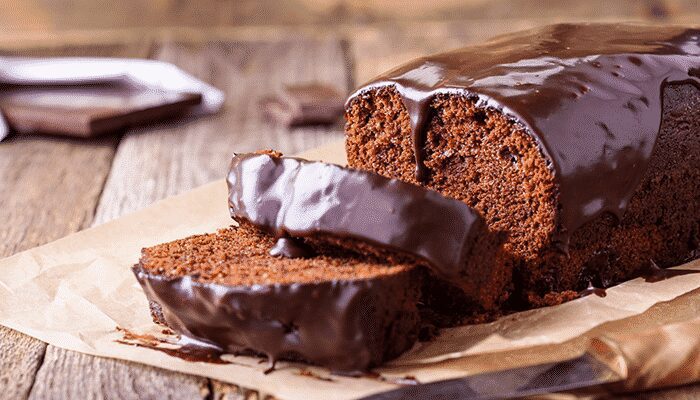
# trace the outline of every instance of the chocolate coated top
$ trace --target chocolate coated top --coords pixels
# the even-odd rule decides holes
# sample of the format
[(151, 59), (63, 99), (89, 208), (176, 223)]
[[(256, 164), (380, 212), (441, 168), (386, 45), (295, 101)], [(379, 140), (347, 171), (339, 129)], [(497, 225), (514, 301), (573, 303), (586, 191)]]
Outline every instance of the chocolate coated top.
[(475, 238), (484, 232), (484, 223), (478, 215), (464, 203), (444, 196), (434, 191), (369, 172), (350, 169), (331, 164), (285, 157), (281, 158), (263, 154), (244, 154), (233, 157), (228, 179), (230, 212), (234, 219), (243, 219), (268, 230), (279, 236), (304, 237), (325, 234), (340, 238), (355, 239), (425, 260), (438, 275), (459, 285)]
[(418, 59), (385, 73), (357, 90), (348, 101), (372, 88), (394, 86), (402, 97), (410, 117), (415, 149), (417, 180), (427, 180), (422, 154), (433, 96), (442, 93), (458, 93), (471, 97), (481, 106), (494, 108), (519, 121), (534, 138), (551, 163), (558, 184), (561, 209), (561, 226), (569, 233), (604, 212), (612, 212), (620, 218), (641, 180), (654, 148), (661, 121), (663, 86), (673, 83), (698, 83), (700, 63), (700, 30), (675, 27), (648, 27), (614, 24), (560, 24), (502, 36), (482, 44)]
[[(157, 303), (163, 318), (170, 328), (185, 337), (204, 343), (221, 352), (235, 354), (252, 350), (267, 355), (272, 366), (278, 359), (302, 359), (341, 372), (359, 372), (380, 364), (408, 349), (415, 341), (418, 315), (414, 307), (406, 307), (405, 303), (416, 303), (422, 275), (417, 268), (392, 276), (343, 281), (327, 281), (318, 283), (235, 286), (200, 282), (189, 276), (170, 278), (149, 273), (138, 263), (132, 270), (150, 301)], [(386, 328), (400, 318), (402, 336), (393, 338), (393, 342), (385, 344)]]

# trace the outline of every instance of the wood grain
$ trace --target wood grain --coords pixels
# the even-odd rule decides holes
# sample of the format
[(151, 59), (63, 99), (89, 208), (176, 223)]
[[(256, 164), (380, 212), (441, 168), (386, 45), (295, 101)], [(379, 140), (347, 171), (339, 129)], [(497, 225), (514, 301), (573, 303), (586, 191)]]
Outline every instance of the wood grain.
[(393, 25), (380, 25), (364, 28), (356, 28), (348, 31), (347, 36), (354, 65), (354, 76), (358, 84), (365, 82), (383, 72), (412, 59), (429, 54), (461, 47), (480, 42), (497, 35), (530, 28), (538, 25), (537, 20), (527, 19), (513, 21), (476, 21), (468, 23), (460, 22), (440, 22), (408, 23)]
[(279, 42), (221, 42), (202, 45), (165, 43), (155, 53), (156, 58), (172, 62), (226, 91), (227, 98), (225, 111), (215, 116), (197, 120), (177, 122), (130, 133), (122, 140), (96, 216), (96, 222), (105, 222), (125, 213), (141, 208), (157, 200), (224, 177), (233, 152), (245, 152), (271, 147), (289, 154), (342, 138), (342, 126), (301, 128), (291, 130), (265, 121), (258, 105), (258, 100), (286, 83), (316, 80), (338, 84), (343, 91), (347, 91), (344, 56), (338, 40), (308, 41), (302, 38)]
[[(0, 228), (0, 256), (7, 256), (32, 247), (46, 243), (89, 226), (105, 179), (110, 169), (117, 138), (113, 137), (89, 141), (81, 141), (33, 137), (16, 137), (0, 144), (0, 221), (4, 221)], [(5, 328), (0, 328), (0, 388), (0, 398), (14, 399), (25, 398), (34, 380), (34, 375), (43, 357), (45, 344)]]
[(35, 378), (38, 369), (42, 361), (46, 347), (45, 343), (13, 330), (0, 326), (0, 389), (0, 399), (23, 399), (27, 397)]
[[(196, 76), (226, 90), (227, 98), (226, 110), (211, 118), (173, 122), (128, 133), (120, 143), (94, 219), (94, 224), (102, 223), (148, 205), (155, 201), (224, 177), (233, 152), (241, 152), (273, 147), (287, 153), (294, 153), (342, 138), (342, 126), (292, 129), (264, 122), (256, 100), (287, 83), (297, 83), (316, 80), (337, 84), (346, 92), (347, 70), (342, 46), (337, 37), (319, 41), (300, 37), (276, 42), (219, 42), (204, 44), (165, 43), (157, 48), (154, 54), (156, 58), (174, 63)], [(118, 387), (135, 388), (152, 381), (157, 390), (135, 391), (145, 399), (154, 394), (168, 398), (190, 397), (204, 387), (209, 388), (207, 380), (164, 371), (132, 363), (94, 358), (49, 346), (30, 398), (49, 398), (72, 397), (77, 394), (98, 398), (115, 396), (129, 399), (133, 394), (130, 390), (124, 391)], [(217, 381), (206, 394), (212, 398), (235, 399), (251, 397), (251, 392)], [(75, 392), (75, 381), (81, 381), (81, 392)]]
[(119, 360), (105, 359), (48, 346), (42, 367), (37, 374), (35, 383), (29, 395), (29, 399), (182, 399), (209, 398), (210, 392), (207, 379)]
[(697, 2), (693, 0), (564, 0), (545, 2), (538, 0), (435, 0), (427, 2), (420, 0), (389, 0), (380, 2), (369, 0), (291, 0), (282, 2), (274, 0), (207, 1), (189, 2), (178, 0), (162, 0), (145, 2), (136, 0), (117, 1), (107, 0), (73, 0), (68, 7), (65, 2), (46, 0), (6, 0), (0, 4), (0, 25), (7, 30), (24, 30), (47, 31), (59, 30), (181, 26), (198, 27), (256, 25), (314, 25), (335, 26), (342, 24), (352, 25), (413, 20), (469, 21), (525, 18), (539, 19), (541, 24), (553, 18), (588, 20), (603, 18), (664, 20), (688, 12), (698, 13)]
[[(397, 24), (379, 24), (368, 27), (348, 27), (345, 34), (350, 45), (350, 51), (354, 65), (354, 75), (358, 84), (365, 82), (383, 72), (415, 58), (438, 52), (450, 50), (481, 42), (498, 35), (536, 27), (542, 25), (542, 20), (529, 18), (510, 20), (477, 20), (468, 22), (460, 21), (446, 21), (408, 22)], [(700, 24), (700, 17), (692, 15), (680, 15), (667, 18), (669, 23), (688, 24)], [(565, 16), (556, 16), (548, 19), (545, 23), (554, 23), (571, 21)], [(617, 18), (601, 17), (596, 21), (605, 22), (616, 22)], [(666, 24), (647, 20), (647, 24)]]
[[(3, 223), (0, 227), (0, 257), (5, 257), (20, 251), (52, 241), (89, 226), (92, 222), (95, 210), (106, 178), (110, 170), (119, 136), (112, 136), (91, 140), (79, 140), (37, 136), (15, 136), (0, 143), (0, 219)], [(27, 397), (35, 380), (36, 373), (44, 358), (46, 344), (7, 328), (0, 328), (0, 399), (21, 399)], [(27, 47), (18, 52), (11, 46), (6, 47), (0, 44), (0, 53), (15, 55), (37, 54), (46, 55), (81, 55), (94, 54), (94, 48), (59, 44), (52, 46)], [(140, 46), (141, 41), (113, 42), (102, 50), (104, 55), (142, 55), (146, 46)]]
[(147, 58), (152, 50), (156, 36), (154, 33), (135, 34), (126, 32), (118, 32), (114, 34), (105, 34), (90, 32), (90, 33), (67, 35), (58, 35), (52, 40), (42, 36), (28, 37), (24, 35), (0, 34), (0, 55), (31, 57), (61, 57), (80, 56), (103, 57), (132, 58)]

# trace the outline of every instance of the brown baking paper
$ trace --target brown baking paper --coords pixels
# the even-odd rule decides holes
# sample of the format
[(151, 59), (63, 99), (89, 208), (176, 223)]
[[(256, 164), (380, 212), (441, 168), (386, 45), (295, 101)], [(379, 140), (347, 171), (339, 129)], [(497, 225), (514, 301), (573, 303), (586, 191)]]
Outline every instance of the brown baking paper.
[[(232, 224), (227, 209), (225, 183), (218, 181), (181, 195), (164, 200), (138, 212), (21, 253), (0, 261), (0, 323), (56, 346), (95, 355), (122, 359), (226, 381), (285, 399), (348, 399), (394, 388), (395, 384), (375, 378), (355, 378), (332, 376), (325, 369), (280, 362), (275, 372), (264, 375), (265, 366), (257, 358), (225, 356), (232, 364), (190, 362), (150, 349), (118, 343), (124, 334), (117, 327), (138, 333), (160, 334), (160, 329), (151, 320), (146, 299), (130, 269), (139, 257), (140, 248), (198, 233), (208, 232)], [(495, 322), (446, 330), (434, 341), (420, 344), (379, 371), (385, 378), (413, 376), (421, 383), (477, 373), (565, 359), (583, 353), (593, 337), (604, 338), (622, 374), (632, 374), (624, 360), (636, 357), (631, 353), (648, 354), (615, 335), (663, 329), (666, 324), (692, 322), (700, 309), (700, 274), (690, 274), (655, 283), (636, 279), (609, 289), (605, 298), (589, 296), (562, 305), (509, 315)], [(645, 355), (650, 362), (643, 367), (656, 371), (652, 376), (665, 376), (666, 359), (688, 357), (699, 348), (697, 329), (678, 329), (677, 335), (687, 335), (667, 341), (669, 348), (661, 355)], [(339, 143), (304, 154), (308, 158), (344, 163), (343, 145)], [(683, 368), (683, 381), (699, 380), (700, 370)], [(669, 383), (663, 379), (636, 379), (635, 384)], [(681, 267), (700, 270), (700, 262), (696, 261)]]

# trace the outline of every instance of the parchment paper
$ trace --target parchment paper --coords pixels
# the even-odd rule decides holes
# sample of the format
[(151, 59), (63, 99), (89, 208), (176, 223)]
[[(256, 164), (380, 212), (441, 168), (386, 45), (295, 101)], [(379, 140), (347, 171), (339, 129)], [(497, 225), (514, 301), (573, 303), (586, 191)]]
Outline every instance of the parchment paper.
[[(331, 382), (310, 375), (329, 377), (328, 371), (300, 364), (278, 363), (278, 370), (268, 375), (262, 373), (266, 366), (254, 358), (225, 356), (234, 363), (225, 365), (189, 362), (153, 350), (117, 343), (122, 337), (117, 326), (139, 333), (159, 333), (161, 329), (152, 323), (146, 299), (130, 269), (139, 257), (140, 248), (198, 233), (208, 232), (232, 224), (227, 211), (225, 184), (222, 180), (162, 201), (133, 214), (18, 254), (0, 261), (0, 323), (56, 346), (95, 355), (128, 360), (164, 368), (213, 378), (251, 388), (285, 399), (348, 399), (394, 388), (394, 384), (373, 379), (330, 376)], [(563, 359), (577, 355), (586, 350), (592, 337), (599, 337), (612, 348), (633, 349), (633, 345), (624, 347), (625, 337), (636, 337), (635, 332), (652, 332), (672, 323), (680, 324), (683, 331), (695, 332), (700, 308), (700, 274), (690, 274), (655, 283), (636, 279), (609, 289), (605, 298), (590, 296), (558, 306), (514, 314), (492, 323), (445, 330), (435, 341), (421, 344), (379, 371), (386, 377), (413, 376), (424, 382)], [(345, 163), (342, 142), (304, 154), (309, 158)], [(685, 344), (674, 350), (673, 340), (669, 345), (673, 357), (684, 357), (684, 353), (700, 347), (700, 339), (694, 334), (676, 340)], [(652, 358), (646, 369), (664, 368), (665, 361)], [(682, 377), (687, 381), (699, 380), (697, 368)], [(700, 270), (700, 262), (695, 261), (681, 267)], [(629, 375), (622, 360), (620, 373)], [(639, 377), (636, 382), (650, 382)], [(624, 360), (626, 355), (615, 353)]]

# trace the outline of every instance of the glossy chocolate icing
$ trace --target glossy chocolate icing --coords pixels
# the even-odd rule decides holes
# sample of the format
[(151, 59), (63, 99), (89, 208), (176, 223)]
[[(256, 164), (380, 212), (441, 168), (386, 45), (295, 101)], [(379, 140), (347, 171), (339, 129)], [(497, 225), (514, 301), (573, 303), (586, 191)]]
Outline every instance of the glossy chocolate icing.
[(132, 269), (150, 301), (157, 304), (164, 320), (170, 328), (182, 335), (210, 345), (226, 353), (238, 353), (252, 350), (267, 355), (272, 366), (277, 359), (294, 359), (308, 361), (341, 372), (362, 372), (400, 354), (416, 341), (419, 315), (415, 305), (419, 298), (423, 272), (418, 268), (393, 275), (346, 281), (330, 281), (306, 284), (235, 286), (200, 282), (190, 276), (172, 278), (149, 274), (139, 263)]
[(700, 64), (700, 30), (677, 27), (648, 27), (619, 24), (558, 24), (499, 37), (483, 44), (417, 59), (384, 74), (358, 89), (349, 99), (347, 105), (373, 88), (393, 86), (401, 96), (410, 118), (416, 161), (416, 175), (419, 182), (430, 178), (423, 164), (426, 131), (431, 118), (431, 102), (436, 94), (456, 93), (473, 99), (480, 106), (496, 109), (517, 121), (532, 135), (551, 164), (558, 184), (561, 208), (560, 223), (563, 233), (571, 232), (606, 211), (621, 216), (644, 175), (658, 135), (662, 112), (662, 93), (665, 85), (676, 83), (697, 83)]
[(234, 156), (228, 177), (230, 213), (234, 219), (248, 221), (279, 236), (303, 237), (329, 235), (339, 238), (350, 238), (413, 256), (428, 263), (436, 274), (458, 285), (468, 277), (466, 267), (476, 237), (485, 233), (485, 225), (479, 216), (464, 203), (444, 196), (434, 191), (369, 172), (345, 168), (331, 164), (286, 157), (281, 158), (263, 154), (243, 154)]

